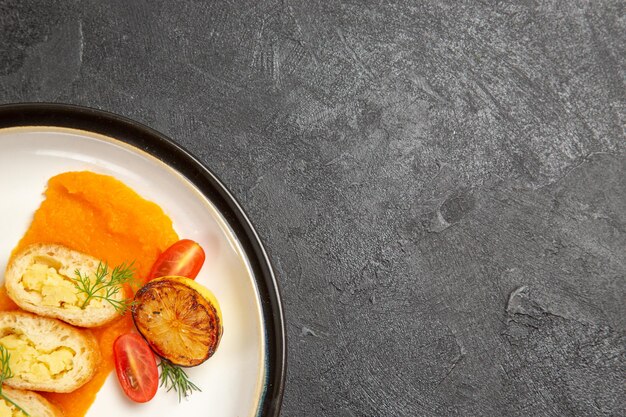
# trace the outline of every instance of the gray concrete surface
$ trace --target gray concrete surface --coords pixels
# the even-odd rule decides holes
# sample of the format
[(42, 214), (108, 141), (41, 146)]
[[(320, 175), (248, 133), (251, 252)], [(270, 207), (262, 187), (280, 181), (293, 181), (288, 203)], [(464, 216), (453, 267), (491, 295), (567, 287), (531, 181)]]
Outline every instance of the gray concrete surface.
[(271, 1), (0, 1), (0, 102), (57, 101), (91, 106), (125, 115), (160, 130), (193, 152), (223, 179), (250, 215), (271, 254), (282, 288), (288, 321), (289, 368), (283, 416), (626, 416), (626, 251), (626, 135), (626, 5), (624, 1), (448, 1), (418, 2), (295, 0)]

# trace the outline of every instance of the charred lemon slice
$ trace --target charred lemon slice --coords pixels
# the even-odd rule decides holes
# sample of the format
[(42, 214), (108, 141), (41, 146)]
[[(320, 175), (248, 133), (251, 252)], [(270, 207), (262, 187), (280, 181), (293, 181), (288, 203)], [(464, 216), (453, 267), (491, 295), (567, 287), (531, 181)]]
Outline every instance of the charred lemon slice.
[(221, 312), (217, 300), (208, 289), (188, 278), (173, 276), (167, 276), (149, 282), (136, 292), (132, 315), (136, 327), (156, 353), (174, 364), (187, 367), (199, 365), (213, 355), (220, 341), (223, 329)]

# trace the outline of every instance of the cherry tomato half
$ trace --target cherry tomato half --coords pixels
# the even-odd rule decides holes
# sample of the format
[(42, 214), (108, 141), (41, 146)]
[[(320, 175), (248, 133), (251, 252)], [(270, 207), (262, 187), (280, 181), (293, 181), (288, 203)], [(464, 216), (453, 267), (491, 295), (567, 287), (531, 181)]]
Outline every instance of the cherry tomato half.
[(114, 343), (113, 347), (115, 362), (115, 367), (119, 382), (127, 396), (133, 401), (142, 403), (148, 401), (153, 398), (157, 391), (159, 378), (156, 359), (154, 354), (148, 345), (140, 335), (133, 333), (128, 333), (118, 337)]
[(148, 280), (171, 275), (186, 277), (191, 279), (195, 279), (199, 272), (205, 260), (205, 253), (201, 246), (196, 242), (188, 239), (184, 239), (176, 242), (162, 253), (155, 262), (149, 275)]

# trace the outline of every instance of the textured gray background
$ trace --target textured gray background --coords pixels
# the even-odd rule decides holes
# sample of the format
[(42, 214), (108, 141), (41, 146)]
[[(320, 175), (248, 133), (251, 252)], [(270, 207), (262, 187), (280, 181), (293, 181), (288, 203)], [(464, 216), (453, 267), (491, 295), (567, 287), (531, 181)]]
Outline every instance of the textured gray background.
[(60, 101), (106, 109), (143, 122), (167, 134), (195, 154), (221, 177), (250, 215), (271, 254), (282, 288), (288, 321), (289, 369), (283, 416), (514, 416), (625, 415), (626, 335), (626, 139), (626, 10), (624, 1), (521, 1), (514, 5), (497, 1), (463, 2), (457, 1), (411, 2), (310, 0), (201, 2), (159, 1), (0, 1), (0, 102)]

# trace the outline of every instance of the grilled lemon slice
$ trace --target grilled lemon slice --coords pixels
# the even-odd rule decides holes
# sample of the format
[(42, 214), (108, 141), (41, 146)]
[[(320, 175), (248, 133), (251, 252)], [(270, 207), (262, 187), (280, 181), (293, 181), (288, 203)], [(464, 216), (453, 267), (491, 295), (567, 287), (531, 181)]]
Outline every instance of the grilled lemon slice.
[(160, 356), (177, 365), (189, 367), (199, 365), (213, 355), (219, 343), (223, 331), (222, 324), (222, 317), (218, 302), (212, 293), (201, 285), (190, 279), (176, 276), (166, 276), (149, 282), (136, 292), (132, 315), (136, 327), (154, 351)]

